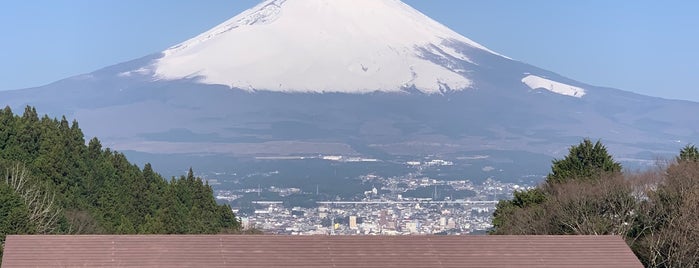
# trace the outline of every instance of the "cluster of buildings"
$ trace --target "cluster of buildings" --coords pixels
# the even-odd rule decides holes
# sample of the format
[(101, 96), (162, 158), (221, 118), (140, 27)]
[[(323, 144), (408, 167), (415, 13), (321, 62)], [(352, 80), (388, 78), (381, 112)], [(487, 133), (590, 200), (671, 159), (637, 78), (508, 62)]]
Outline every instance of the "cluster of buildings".
[[(457, 181), (445, 181), (419, 177), (412, 175), (388, 178), (372, 175), (362, 176), (363, 184), (371, 183), (377, 185), (364, 193), (364, 197), (358, 200), (342, 201), (318, 201), (316, 207), (288, 207), (281, 201), (253, 201), (255, 208), (254, 212), (239, 213), (244, 226), (248, 228), (256, 228), (271, 234), (312, 235), (310, 234), (339, 235), (396, 235), (419, 234), (458, 234), (481, 233), (491, 228), (492, 214), (499, 199), (509, 198), (515, 190), (525, 189), (525, 187), (512, 183), (505, 183), (490, 179), (480, 184), (474, 184), (467, 180)], [(473, 191), (472, 197), (462, 199), (423, 197), (404, 197), (402, 193), (418, 187), (448, 186), (457, 191)], [(279, 189), (273, 189), (282, 192), (289, 192)], [(435, 191), (435, 196), (440, 194)], [(225, 199), (225, 195), (219, 198)]]
[(267, 233), (301, 235), (319, 234), (332, 235), (393, 235), (416, 234), (462, 234), (483, 231), (491, 227), (491, 216), (495, 205), (494, 201), (459, 202), (419, 201), (390, 202), (376, 201), (335, 201), (331, 202), (319, 202), (318, 208), (285, 208), (281, 202), (262, 202), (257, 205), (265, 205), (266, 209), (256, 210), (254, 214), (241, 218), (245, 227), (260, 229)]

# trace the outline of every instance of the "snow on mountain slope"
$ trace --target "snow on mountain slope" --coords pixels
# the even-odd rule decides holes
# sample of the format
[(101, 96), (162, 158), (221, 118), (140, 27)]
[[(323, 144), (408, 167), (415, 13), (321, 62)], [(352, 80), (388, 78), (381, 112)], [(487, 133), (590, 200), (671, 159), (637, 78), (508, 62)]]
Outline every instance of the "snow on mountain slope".
[(559, 94), (578, 98), (582, 98), (586, 93), (585, 89), (569, 85), (555, 81), (545, 78), (533, 75), (528, 75), (521, 80), (525, 84), (532, 89), (543, 89)]
[(466, 45), (492, 54), (499, 55), (440, 24), (398, 0), (268, 0), (200, 35), (163, 52), (164, 56), (149, 67), (155, 78), (167, 80), (194, 78), (200, 83), (225, 85), (239, 89), (318, 93), (323, 92), (366, 93), (378, 91), (397, 92), (413, 87), (427, 94), (440, 93), (447, 89), (462, 90), (472, 86), (473, 82), (468, 76), (468, 70), (437, 64), (433, 58), (429, 60), (423, 54), (425, 50), (448, 62), (456, 59), (473, 64), (477, 64), (454, 48), (453, 44)]

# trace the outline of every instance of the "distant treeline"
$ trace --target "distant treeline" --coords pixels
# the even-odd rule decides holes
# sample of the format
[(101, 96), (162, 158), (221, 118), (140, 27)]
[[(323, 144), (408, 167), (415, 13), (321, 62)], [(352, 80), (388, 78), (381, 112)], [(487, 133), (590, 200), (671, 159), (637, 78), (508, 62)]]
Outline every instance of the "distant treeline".
[(149, 163), (141, 169), (128, 161), (124, 155), (103, 147), (97, 138), (92, 138), (86, 146), (84, 135), (76, 121), (69, 123), (65, 117), (59, 120), (44, 116), (40, 118), (34, 107), (26, 107), (22, 116), (16, 115), (7, 107), (0, 111), (0, 245), (4, 245), (4, 240), (7, 234), (207, 234), (237, 232), (240, 228), (240, 224), (228, 205), (218, 205), (215, 201), (211, 187), (201, 179), (194, 177), (191, 168), (188, 175), (167, 180), (152, 170)]

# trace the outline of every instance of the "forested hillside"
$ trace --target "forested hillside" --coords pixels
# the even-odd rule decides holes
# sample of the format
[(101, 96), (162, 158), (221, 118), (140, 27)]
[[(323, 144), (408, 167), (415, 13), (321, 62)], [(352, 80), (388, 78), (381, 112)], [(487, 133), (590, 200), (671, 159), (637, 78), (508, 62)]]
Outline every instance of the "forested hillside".
[(124, 155), (103, 147), (97, 138), (92, 138), (86, 145), (85, 138), (76, 121), (69, 123), (64, 117), (60, 120), (38, 116), (35, 108), (27, 107), (20, 117), (8, 107), (0, 111), (0, 243), (10, 234), (192, 234), (234, 232), (239, 231), (240, 225), (229, 206), (216, 204), (211, 187), (199, 178), (195, 178), (190, 170), (188, 175), (168, 180), (153, 171), (147, 163), (142, 169), (130, 163)]

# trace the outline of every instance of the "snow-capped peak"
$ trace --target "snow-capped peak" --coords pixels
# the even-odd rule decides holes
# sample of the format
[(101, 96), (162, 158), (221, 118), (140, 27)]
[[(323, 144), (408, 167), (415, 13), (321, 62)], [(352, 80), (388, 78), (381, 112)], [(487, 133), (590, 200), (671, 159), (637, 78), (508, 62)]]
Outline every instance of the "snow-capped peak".
[(424, 53), (429, 53), (447, 62), (457, 59), (467, 63), (477, 64), (454, 45), (466, 46), (497, 55), (492, 51), (451, 30), (398, 0), (267, 0), (198, 36), (164, 51), (163, 56), (150, 67), (157, 78), (170, 80), (195, 77), (200, 83), (226, 85), (234, 88), (294, 92), (327, 92), (364, 93), (378, 91), (400, 91), (413, 87), (425, 93), (440, 93), (447, 89), (458, 90), (469, 88), (472, 84), (465, 71), (450, 64), (439, 64), (433, 58), (429, 59)]

